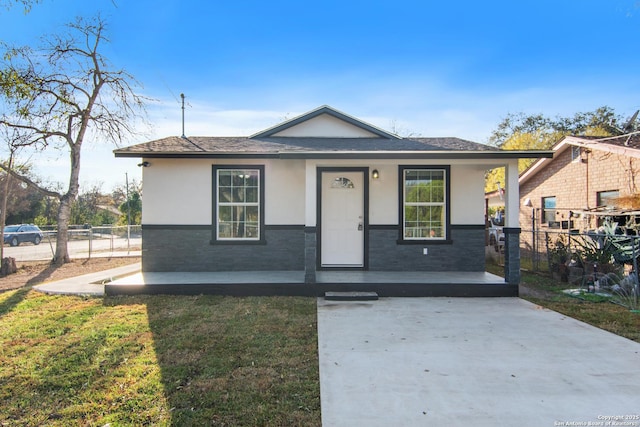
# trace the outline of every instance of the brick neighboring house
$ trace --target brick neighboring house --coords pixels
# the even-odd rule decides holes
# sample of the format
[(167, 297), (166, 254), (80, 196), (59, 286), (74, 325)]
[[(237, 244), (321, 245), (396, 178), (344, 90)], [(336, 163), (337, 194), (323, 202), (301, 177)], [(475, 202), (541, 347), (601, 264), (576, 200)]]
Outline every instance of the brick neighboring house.
[[(639, 193), (639, 184), (636, 180), (636, 175), (640, 168), (640, 134), (635, 133), (616, 137), (585, 137), (567, 136), (552, 148), (555, 153), (552, 159), (547, 158), (536, 161), (531, 167), (521, 174), (519, 179), (520, 197), (520, 223), (523, 230), (532, 230), (532, 209), (535, 209), (536, 229), (577, 229), (581, 231), (597, 228), (605, 215), (622, 216), (630, 213), (633, 206), (621, 204), (621, 198)], [(523, 232), (523, 243), (530, 243), (531, 235)], [(527, 199), (531, 201), (532, 206), (524, 206)]]

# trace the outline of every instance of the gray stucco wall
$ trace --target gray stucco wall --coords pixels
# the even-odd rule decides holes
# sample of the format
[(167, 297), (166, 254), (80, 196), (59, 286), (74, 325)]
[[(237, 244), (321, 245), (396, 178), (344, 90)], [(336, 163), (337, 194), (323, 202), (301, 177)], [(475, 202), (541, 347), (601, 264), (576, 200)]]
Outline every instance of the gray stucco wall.
[[(303, 226), (265, 227), (265, 244), (211, 245), (211, 228), (206, 226), (143, 226), (143, 250), (142, 271), (245, 271), (293, 270), (304, 271), (307, 263), (307, 282), (314, 282), (316, 243), (315, 228), (305, 230)], [(398, 244), (398, 232), (396, 227), (373, 227), (369, 230), (368, 247), (368, 266), (370, 271), (485, 271), (485, 232), (483, 226), (451, 226), (451, 244)], [(423, 254), (424, 247), (428, 249), (428, 255)]]
[[(451, 243), (437, 244), (398, 244), (398, 229), (374, 229), (369, 232), (369, 271), (485, 271), (485, 232), (483, 226), (451, 226)], [(428, 250), (424, 256), (424, 248)]]
[(247, 244), (237, 245), (221, 244), (211, 245), (211, 227), (185, 226), (142, 226), (143, 239), (142, 270), (163, 272), (172, 271), (196, 272), (207, 271), (241, 271), (304, 270), (304, 256), (305, 246), (304, 227), (274, 228), (266, 227), (265, 232), (266, 244)]

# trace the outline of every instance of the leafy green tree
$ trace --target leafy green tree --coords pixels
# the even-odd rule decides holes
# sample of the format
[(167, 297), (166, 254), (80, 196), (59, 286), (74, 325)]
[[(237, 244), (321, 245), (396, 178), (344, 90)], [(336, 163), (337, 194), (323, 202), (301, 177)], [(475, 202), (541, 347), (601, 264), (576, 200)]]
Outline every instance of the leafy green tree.
[[(568, 135), (587, 136), (600, 136), (605, 137), (635, 131), (638, 127), (634, 116), (624, 119), (616, 114), (610, 107), (605, 106), (599, 108), (592, 112), (578, 113), (570, 117), (557, 117), (552, 119), (541, 114), (529, 115), (522, 113), (510, 114), (498, 124), (497, 128), (492, 133), (489, 143), (506, 150), (547, 150), (551, 148), (564, 137)], [(489, 171), (486, 176), (485, 187), (485, 192), (490, 192), (498, 189), (498, 182), (503, 188), (505, 183), (504, 168), (497, 168)], [(519, 174), (526, 170), (536, 159), (521, 159), (518, 164)]]
[[(37, 192), (30, 188), (21, 186), (16, 180), (11, 180), (7, 197), (6, 215), (5, 224), (33, 223), (36, 216), (40, 215), (40, 207), (44, 197), (41, 193)], [(4, 173), (0, 178), (0, 186), (4, 185), (7, 177)]]
[(59, 202), (58, 199), (49, 197), (43, 197), (37, 207), (34, 208), (34, 212), (36, 215), (34, 218), (34, 224), (41, 226), (50, 225), (55, 225), (56, 223), (57, 214)]
[[(560, 117), (550, 118), (540, 114), (527, 115), (521, 112), (508, 114), (497, 126), (489, 138), (489, 144), (501, 147), (514, 135), (527, 133), (534, 134), (545, 139), (549, 148), (565, 135), (587, 135), (608, 136), (620, 134), (638, 129), (635, 120), (625, 129), (625, 124), (629, 124), (629, 120), (615, 114), (614, 110), (607, 106), (603, 106), (592, 112), (577, 113), (570, 117)], [(556, 137), (556, 141), (548, 136)]]
[(118, 220), (118, 225), (127, 225), (127, 220), (130, 214), (130, 225), (137, 225), (142, 224), (142, 200), (138, 191), (133, 191), (129, 193), (129, 198), (122, 203), (119, 208), (121, 213), (120, 217)]
[(142, 203), (140, 194), (137, 190), (133, 190), (135, 191), (130, 192), (129, 197), (126, 201), (121, 204), (119, 208), (121, 215), (118, 221), (118, 225), (127, 225), (128, 218), (130, 218), (130, 225), (141, 225)]
[[(535, 131), (533, 132), (515, 133), (502, 144), (501, 148), (507, 150), (545, 150), (554, 145), (555, 141), (561, 139), (559, 132), (551, 132)], [(497, 190), (500, 184), (501, 188), (504, 188), (505, 182), (505, 168), (496, 168), (489, 171), (486, 176), (485, 187), (486, 192)], [(518, 164), (518, 172), (521, 173), (529, 167), (537, 159), (519, 159)]]
[(117, 216), (112, 210), (115, 211), (115, 207), (112, 208), (112, 201), (110, 197), (102, 194), (99, 186), (95, 186), (79, 195), (77, 199), (74, 203), (71, 210), (71, 223), (81, 225), (88, 224), (94, 226), (112, 224), (116, 222)]

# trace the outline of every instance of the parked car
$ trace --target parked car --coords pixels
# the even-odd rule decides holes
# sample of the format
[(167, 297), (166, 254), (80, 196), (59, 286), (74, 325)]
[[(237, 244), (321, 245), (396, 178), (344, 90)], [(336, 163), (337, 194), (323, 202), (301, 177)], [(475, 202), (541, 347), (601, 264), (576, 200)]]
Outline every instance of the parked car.
[(23, 224), (21, 225), (15, 225), (5, 226), (4, 231), (4, 243), (13, 246), (17, 246), (21, 243), (27, 242), (31, 242), (37, 246), (43, 239), (43, 234), (39, 227), (34, 225)]
[(505, 236), (503, 230), (504, 222), (504, 218), (498, 218), (490, 217), (489, 220), (490, 222), (488, 231), (489, 233), (489, 242), (490, 246), (493, 246), (496, 252), (500, 252), (504, 250), (504, 246)]

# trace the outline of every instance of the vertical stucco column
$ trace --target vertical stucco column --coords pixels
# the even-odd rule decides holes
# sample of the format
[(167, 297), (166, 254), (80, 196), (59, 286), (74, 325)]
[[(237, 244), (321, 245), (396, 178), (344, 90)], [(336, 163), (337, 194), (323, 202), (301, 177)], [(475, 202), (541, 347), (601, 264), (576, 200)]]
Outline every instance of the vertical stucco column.
[(505, 179), (506, 183), (505, 200), (505, 226), (503, 230), (505, 234), (505, 282), (516, 285), (520, 283), (520, 234), (521, 230), (519, 222), (519, 182), (518, 163), (517, 159), (512, 159), (507, 164), (505, 168)]
[(304, 258), (305, 262), (305, 283), (316, 283), (317, 255), (317, 229), (316, 224), (317, 218), (316, 205), (317, 198), (316, 194), (317, 190), (316, 181), (316, 163), (311, 161), (306, 161), (305, 179), (305, 254)]

